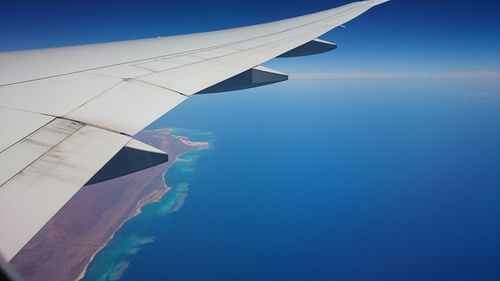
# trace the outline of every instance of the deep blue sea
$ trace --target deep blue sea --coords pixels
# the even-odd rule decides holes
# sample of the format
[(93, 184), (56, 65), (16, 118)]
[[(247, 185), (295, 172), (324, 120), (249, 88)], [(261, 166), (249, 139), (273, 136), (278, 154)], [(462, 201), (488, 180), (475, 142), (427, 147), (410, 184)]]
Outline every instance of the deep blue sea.
[(423, 280), (500, 280), (500, 80), (420, 79), (394, 80), (370, 80), (294, 81), (253, 90), (193, 97), (154, 124), (152, 128), (172, 127), (190, 129), (176, 131), (198, 140), (209, 140), (212, 145), (210, 149), (189, 153), (167, 173), (167, 180), (173, 188), (161, 202), (149, 205), (118, 232), (108, 247), (96, 257), (85, 280), (160, 280), (183, 281), (224, 280), (258, 281), (289, 280)]

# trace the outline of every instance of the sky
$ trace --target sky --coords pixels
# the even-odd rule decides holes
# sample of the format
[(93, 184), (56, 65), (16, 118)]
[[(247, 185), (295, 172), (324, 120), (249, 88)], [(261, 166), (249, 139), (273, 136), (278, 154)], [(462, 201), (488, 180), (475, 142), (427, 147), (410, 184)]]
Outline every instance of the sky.
[[(500, 67), (500, 18), (497, 13), (500, 8), (500, 2), (496, 0), (470, 1), (443, 0), (439, 1), (422, 0), (418, 1), (394, 0), (377, 7), (348, 24), (346, 29), (337, 29), (321, 37), (339, 44), (338, 49), (325, 55), (301, 58), (272, 60), (268, 65), (289, 73), (351, 73), (354, 78), (361, 73), (375, 73), (379, 75), (402, 73), (414, 75), (456, 73), (497, 77)], [(143, 1), (127, 0), (98, 1), (94, 0), (76, 0), (22, 1), (5, 1), (0, 10), (0, 51), (8, 51), (113, 41), (207, 31), (266, 22), (331, 8), (351, 1), (258, 1), (215, 0), (211, 1), (191, 0), (180, 1), (148, 0)]]

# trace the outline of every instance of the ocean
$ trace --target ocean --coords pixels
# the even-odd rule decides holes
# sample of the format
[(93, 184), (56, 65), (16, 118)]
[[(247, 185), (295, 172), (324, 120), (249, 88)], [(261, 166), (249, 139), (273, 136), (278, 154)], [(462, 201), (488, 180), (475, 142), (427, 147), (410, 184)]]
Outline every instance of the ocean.
[(176, 132), (200, 141), (210, 141), (211, 149), (187, 153), (165, 176), (172, 189), (161, 202), (147, 205), (139, 216), (133, 218), (118, 231), (108, 247), (97, 255), (84, 280), (177, 280), (181, 281), (224, 280), (260, 281), (285, 280), (500, 280), (500, 82), (492, 80), (424, 79), (399, 79), (395, 80), (370, 80), (294, 81), (251, 90), (193, 97), (153, 124), (151, 128), (176, 127)]

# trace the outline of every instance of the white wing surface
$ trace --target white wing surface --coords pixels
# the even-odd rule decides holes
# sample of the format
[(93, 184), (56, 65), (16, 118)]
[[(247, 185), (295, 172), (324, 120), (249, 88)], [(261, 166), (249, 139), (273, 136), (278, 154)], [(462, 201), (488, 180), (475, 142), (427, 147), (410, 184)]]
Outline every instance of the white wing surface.
[(153, 153), (159, 153), (145, 144), (139, 144), (131, 137), (193, 94), (216, 89), (236, 89), (286, 80), (286, 75), (259, 67), (262, 63), (279, 56), (291, 56), (318, 53), (335, 48), (334, 44), (317, 39), (323, 34), (349, 21), (386, 0), (371, 0), (353, 3), (336, 8), (304, 16), (258, 25), (212, 32), (180, 36), (27, 51), (0, 53), (0, 219), (0, 253), (8, 260), (12, 259), (19, 251), (71, 197), (95, 175), (111, 158), (125, 147)]

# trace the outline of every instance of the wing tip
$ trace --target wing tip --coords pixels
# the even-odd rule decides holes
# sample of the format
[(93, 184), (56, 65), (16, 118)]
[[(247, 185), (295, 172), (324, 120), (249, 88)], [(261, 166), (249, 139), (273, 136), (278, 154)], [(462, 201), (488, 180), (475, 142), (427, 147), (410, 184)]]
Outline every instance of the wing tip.
[(380, 5), (390, 1), (391, 0), (370, 0), (366, 1), (371, 5), (374, 6)]

